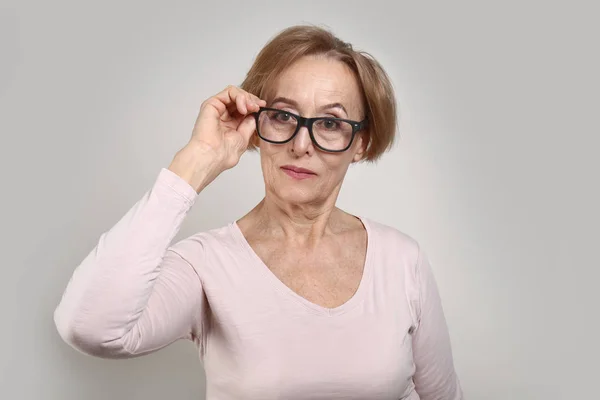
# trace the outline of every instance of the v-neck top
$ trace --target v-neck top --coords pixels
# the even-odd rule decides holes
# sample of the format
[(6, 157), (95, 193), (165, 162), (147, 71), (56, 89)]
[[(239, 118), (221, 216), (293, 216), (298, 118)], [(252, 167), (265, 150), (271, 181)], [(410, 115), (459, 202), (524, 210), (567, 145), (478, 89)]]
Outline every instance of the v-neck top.
[(193, 342), (206, 372), (206, 400), (250, 399), (316, 399), (431, 399), (462, 400), (462, 391), (454, 366), (449, 334), (435, 280), (426, 254), (416, 240), (397, 229), (364, 217), (359, 217), (367, 232), (367, 248), (361, 281), (354, 295), (339, 307), (323, 307), (299, 295), (277, 278), (252, 249), (236, 222), (195, 234), (172, 243), (198, 195), (190, 185), (168, 169), (162, 168), (152, 186), (111, 229), (103, 233), (95, 247), (74, 271), (54, 315), (56, 326), (62, 338), (72, 347), (86, 354), (106, 358), (127, 358), (152, 353), (182, 339)]
[(235, 221), (228, 225), (231, 231), (231, 235), (239, 242), (241, 248), (246, 251), (249, 258), (248, 267), (256, 269), (257, 273), (262, 274), (265, 278), (265, 284), (271, 284), (275, 290), (280, 291), (282, 296), (287, 297), (291, 297), (307, 308), (310, 312), (332, 316), (341, 314), (349, 310), (359, 303), (364, 296), (371, 282), (372, 259), (373, 247), (371, 240), (372, 234), (368, 219), (363, 217), (357, 216), (366, 230), (367, 234), (367, 247), (361, 280), (353, 296), (343, 304), (334, 308), (329, 308), (316, 304), (301, 296), (281, 281), (268, 267), (249, 244), (238, 225)]

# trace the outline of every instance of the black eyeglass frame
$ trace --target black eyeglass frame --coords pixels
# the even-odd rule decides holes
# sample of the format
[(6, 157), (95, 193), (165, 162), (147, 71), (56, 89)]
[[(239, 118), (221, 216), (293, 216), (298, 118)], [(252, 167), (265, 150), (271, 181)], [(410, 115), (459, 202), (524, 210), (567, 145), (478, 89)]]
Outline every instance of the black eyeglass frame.
[[(274, 144), (284, 144), (292, 140), (297, 134), (302, 127), (306, 127), (313, 144), (322, 151), (336, 153), (343, 152), (349, 149), (353, 142), (356, 133), (366, 128), (369, 119), (366, 117), (360, 122), (341, 118), (331, 117), (315, 117), (309, 118), (298, 115), (291, 112), (279, 109), (266, 107), (260, 107), (259, 111), (254, 113), (256, 124), (256, 130), (258, 135), (261, 139)], [(344, 148), (339, 150), (333, 150), (327, 149), (318, 144), (313, 134), (312, 127), (314, 122), (319, 121), (319, 120), (338, 121), (349, 123), (352, 127), (352, 135), (348, 145)], [(273, 111), (290, 115), (296, 119), (298, 123), (294, 132), (289, 138), (283, 141), (274, 141), (261, 136), (259, 128), (259, 115), (265, 111)]]

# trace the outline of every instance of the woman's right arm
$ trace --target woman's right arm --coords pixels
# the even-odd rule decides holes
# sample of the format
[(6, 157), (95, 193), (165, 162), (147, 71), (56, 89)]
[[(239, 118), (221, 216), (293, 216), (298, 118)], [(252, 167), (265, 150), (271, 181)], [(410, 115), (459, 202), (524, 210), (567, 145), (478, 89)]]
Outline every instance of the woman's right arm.
[(68, 284), (54, 315), (57, 328), (62, 338), (73, 347), (87, 354), (109, 358), (129, 357), (155, 350), (181, 338), (200, 334), (200, 321), (203, 298), (201, 282), (191, 266), (174, 251), (168, 248), (195, 199), (197, 194), (191, 186), (167, 169), (161, 169), (153, 187), (108, 231), (102, 234), (96, 246), (75, 270)]
[(203, 103), (190, 142), (176, 154), (170, 166), (161, 170), (152, 188), (108, 231), (102, 234), (97, 245), (74, 271), (54, 315), (56, 326), (62, 338), (73, 347), (87, 354), (109, 358), (133, 357), (155, 351), (181, 338), (200, 337), (204, 302), (201, 281), (191, 265), (169, 246), (199, 193), (223, 171), (237, 164), (255, 128), (252, 112), (265, 102), (235, 87), (229, 87)]

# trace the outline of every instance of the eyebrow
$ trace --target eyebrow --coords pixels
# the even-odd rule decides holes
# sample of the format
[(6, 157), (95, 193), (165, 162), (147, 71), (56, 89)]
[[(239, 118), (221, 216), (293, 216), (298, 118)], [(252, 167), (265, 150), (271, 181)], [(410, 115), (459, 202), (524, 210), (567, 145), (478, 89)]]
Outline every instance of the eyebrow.
[[(327, 109), (336, 108), (340, 109), (347, 115), (349, 114), (348, 113), (344, 105), (338, 102), (334, 102), (336, 103), (332, 103), (321, 106), (320, 109), (323, 110)], [(286, 103), (296, 108), (298, 108), (298, 104), (295, 100), (284, 97), (276, 97), (272, 102), (272, 104), (280, 102)]]

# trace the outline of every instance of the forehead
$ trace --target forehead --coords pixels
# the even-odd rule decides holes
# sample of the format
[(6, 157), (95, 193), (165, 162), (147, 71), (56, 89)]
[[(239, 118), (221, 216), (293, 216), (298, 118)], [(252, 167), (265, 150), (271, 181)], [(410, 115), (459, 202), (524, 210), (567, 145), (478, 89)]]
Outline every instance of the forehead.
[(302, 58), (287, 68), (275, 79), (268, 92), (267, 101), (280, 96), (295, 100), (300, 106), (309, 107), (340, 102), (351, 114), (362, 113), (361, 91), (359, 83), (353, 71), (344, 63), (329, 57), (319, 56), (309, 56)]

